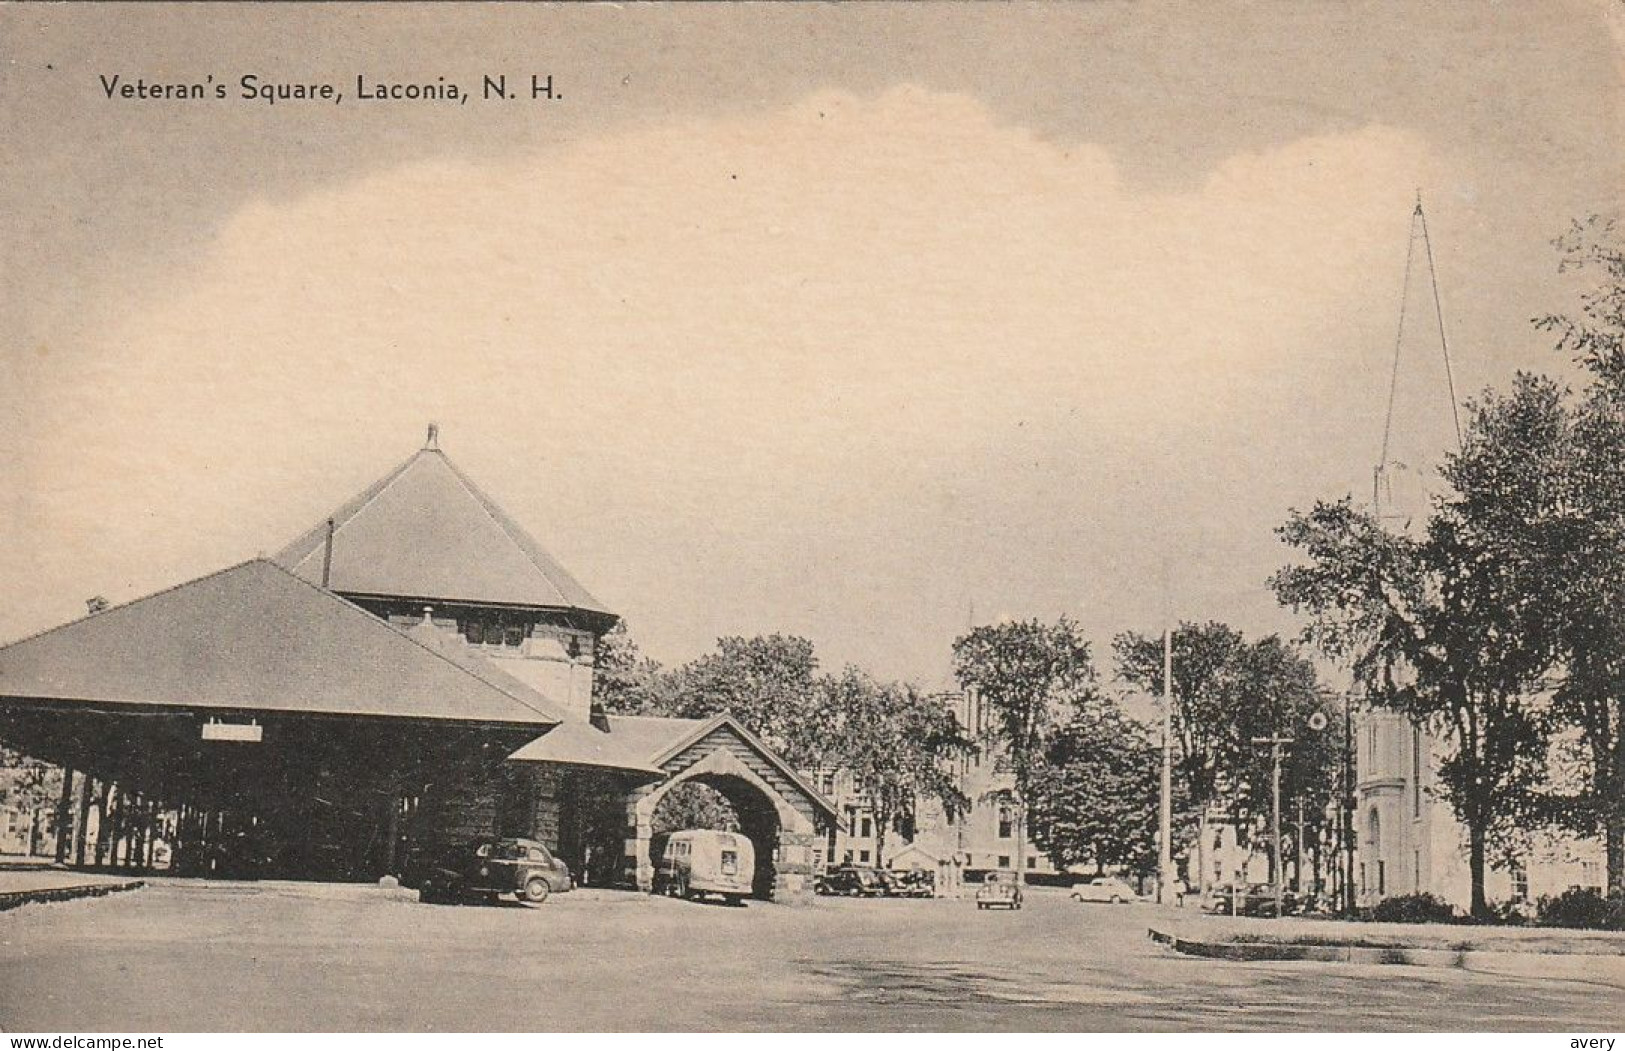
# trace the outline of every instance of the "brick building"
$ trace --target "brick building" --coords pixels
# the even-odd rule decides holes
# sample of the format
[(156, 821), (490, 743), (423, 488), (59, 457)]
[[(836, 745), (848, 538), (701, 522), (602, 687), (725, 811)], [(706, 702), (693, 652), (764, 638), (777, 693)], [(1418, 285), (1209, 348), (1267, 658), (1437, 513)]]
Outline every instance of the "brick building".
[(68, 828), (58, 859), (79, 864), (150, 865), (156, 844), (166, 845), (178, 871), (363, 879), (405, 871), (415, 851), (476, 834), (531, 835), (558, 851), (586, 882), (650, 884), (649, 830), (655, 807), (673, 785), (694, 779), (728, 797), (758, 849), (758, 896), (785, 898), (809, 894), (814, 840), (835, 815), (829, 802), (730, 716), (696, 720), (607, 716), (592, 704), (593, 661), (600, 638), (618, 620), (443, 455), (432, 427), (427, 445), (270, 559), (254, 559), (0, 648), (0, 740), (66, 769), (58, 818)]

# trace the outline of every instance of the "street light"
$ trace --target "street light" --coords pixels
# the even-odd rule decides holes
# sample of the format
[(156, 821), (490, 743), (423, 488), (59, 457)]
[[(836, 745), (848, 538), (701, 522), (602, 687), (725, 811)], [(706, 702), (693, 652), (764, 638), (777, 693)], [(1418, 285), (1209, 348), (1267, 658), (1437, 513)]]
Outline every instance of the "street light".
[(1271, 746), (1272, 760), (1272, 820), (1273, 888), (1276, 919), (1283, 916), (1283, 892), (1282, 888), (1283, 862), (1280, 834), (1280, 770), (1282, 746), (1294, 743), (1295, 739), (1273, 735), (1269, 737), (1256, 737), (1251, 739), (1254, 745), (1267, 744)]

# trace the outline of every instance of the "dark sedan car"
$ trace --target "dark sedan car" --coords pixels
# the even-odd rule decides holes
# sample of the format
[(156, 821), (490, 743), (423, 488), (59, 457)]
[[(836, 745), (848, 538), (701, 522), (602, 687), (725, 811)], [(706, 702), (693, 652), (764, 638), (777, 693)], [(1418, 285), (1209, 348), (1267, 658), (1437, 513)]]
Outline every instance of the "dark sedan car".
[(881, 876), (874, 868), (844, 865), (829, 870), (817, 880), (816, 889), (819, 894), (867, 897), (884, 896), (888, 891)]
[(553, 893), (571, 890), (573, 882), (567, 865), (554, 857), (543, 844), (529, 839), (484, 837), (440, 851), (418, 875), (420, 900), (428, 902), (450, 902), (474, 898), (493, 898), (510, 894), (526, 904), (541, 904)]
[[(1217, 915), (1234, 915), (1258, 917), (1273, 917), (1275, 913), (1275, 900), (1273, 887), (1268, 884), (1226, 885), (1210, 887), (1210, 898), (1205, 910)], [(1304, 902), (1299, 894), (1287, 889), (1283, 894), (1282, 903), (1284, 915), (1294, 915), (1303, 911)]]

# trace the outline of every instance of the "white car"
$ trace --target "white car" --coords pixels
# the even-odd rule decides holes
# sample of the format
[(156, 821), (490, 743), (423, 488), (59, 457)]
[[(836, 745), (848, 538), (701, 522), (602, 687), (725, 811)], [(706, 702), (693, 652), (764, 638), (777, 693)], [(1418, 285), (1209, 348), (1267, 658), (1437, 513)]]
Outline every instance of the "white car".
[(1100, 902), (1114, 904), (1123, 904), (1141, 901), (1141, 897), (1128, 883), (1118, 877), (1105, 876), (1093, 878), (1074, 884), (1071, 893), (1073, 899), (1082, 902)]

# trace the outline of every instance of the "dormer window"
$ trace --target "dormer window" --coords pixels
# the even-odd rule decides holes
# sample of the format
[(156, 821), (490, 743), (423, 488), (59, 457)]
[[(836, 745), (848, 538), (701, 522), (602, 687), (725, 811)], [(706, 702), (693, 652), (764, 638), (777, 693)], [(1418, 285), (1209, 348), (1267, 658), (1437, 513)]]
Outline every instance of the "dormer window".
[(523, 621), (492, 616), (488, 617), (472, 617), (462, 620), (460, 624), (462, 633), (469, 644), (491, 647), (520, 648), (528, 633), (528, 624)]

